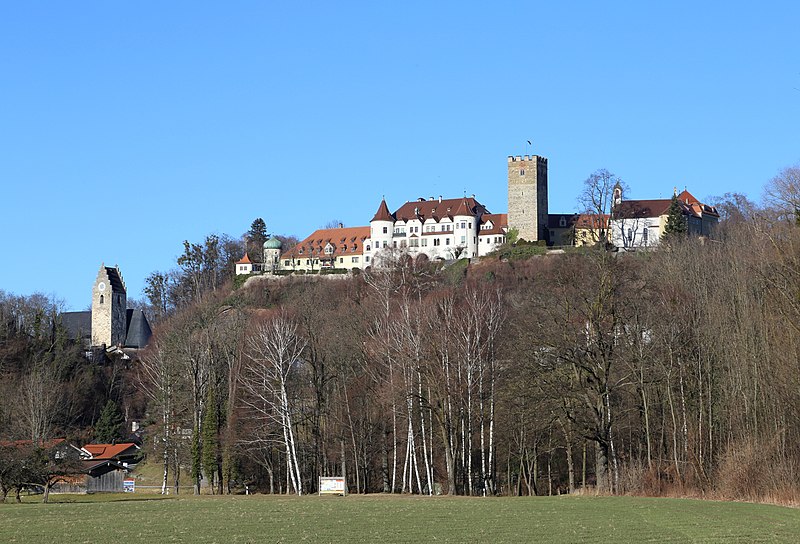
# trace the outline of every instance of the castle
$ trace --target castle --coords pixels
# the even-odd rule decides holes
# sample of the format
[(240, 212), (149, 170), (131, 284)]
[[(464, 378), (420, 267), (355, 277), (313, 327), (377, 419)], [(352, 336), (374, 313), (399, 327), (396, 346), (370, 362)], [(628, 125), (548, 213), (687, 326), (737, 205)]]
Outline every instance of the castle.
[(82, 340), (87, 347), (110, 349), (122, 348), (137, 349), (146, 347), (152, 335), (149, 323), (143, 310), (127, 309), (127, 293), (125, 284), (118, 266), (110, 267), (101, 264), (92, 288), (92, 311), (68, 312), (62, 313), (62, 323), (72, 338)]
[[(508, 214), (493, 214), (473, 196), (451, 199), (429, 197), (407, 202), (392, 212), (383, 198), (368, 226), (326, 229), (319, 229), (280, 256), (278, 268), (282, 270), (315, 270), (335, 268), (344, 269), (365, 268), (400, 254), (415, 256), (423, 255), (432, 260), (447, 260), (478, 257), (488, 254), (506, 241), (509, 229), (517, 230), (518, 238), (529, 241), (548, 240), (548, 170), (546, 158), (534, 155), (508, 156)], [(250, 274), (256, 266), (246, 256), (236, 264), (236, 274)]]

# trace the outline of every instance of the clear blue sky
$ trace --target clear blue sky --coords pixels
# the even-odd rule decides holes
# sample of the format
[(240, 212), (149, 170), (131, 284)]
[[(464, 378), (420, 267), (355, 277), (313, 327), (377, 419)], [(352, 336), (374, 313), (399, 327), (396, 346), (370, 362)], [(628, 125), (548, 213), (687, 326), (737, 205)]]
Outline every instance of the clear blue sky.
[(31, 2), (4, 2), (0, 8), (0, 218), (3, 244), (0, 271), (0, 289), (17, 294), (49, 293), (65, 299), (68, 309), (85, 309), (99, 263), (120, 264), (130, 296), (139, 297), (146, 275), (171, 268), (184, 240), (199, 241), (210, 233), (242, 234), (256, 217), (264, 217), (270, 232), (305, 236), (334, 217), (351, 226), (367, 224), (384, 194), (391, 208), (421, 196), (474, 194), (493, 212), (506, 212), (506, 155), (525, 153), (525, 140), (533, 140), (533, 151), (550, 159), (550, 212), (573, 212), (582, 181), (597, 168), (607, 168), (628, 182), (633, 197), (669, 197), (674, 186), (686, 186), (699, 198), (734, 191), (759, 199), (763, 185), (781, 169), (800, 162), (800, 3), (796, 2), (342, 2)]

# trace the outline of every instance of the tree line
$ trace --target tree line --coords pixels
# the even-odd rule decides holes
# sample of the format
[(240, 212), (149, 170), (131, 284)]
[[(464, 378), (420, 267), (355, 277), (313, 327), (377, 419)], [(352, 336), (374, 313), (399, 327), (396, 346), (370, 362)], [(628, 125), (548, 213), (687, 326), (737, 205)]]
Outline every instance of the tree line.
[[(483, 494), (535, 495), (577, 492), (588, 488), (610, 493), (690, 493), (753, 499), (797, 497), (800, 326), (800, 244), (798, 168), (789, 168), (769, 184), (763, 206), (734, 194), (716, 199), (722, 220), (712, 240), (670, 235), (656, 251), (618, 254), (601, 247), (576, 249), (561, 255), (519, 256), (505, 250), (474, 265), (462, 260), (448, 266), (398, 255), (395, 265), (345, 277), (258, 278), (235, 290), (230, 282), (231, 268), (214, 273), (204, 249), (180, 265), (180, 292), (193, 293), (165, 308), (152, 343), (136, 363), (122, 369), (117, 398), (129, 419), (144, 421), (147, 462), (163, 467), (162, 490), (178, 492), (187, 474), (196, 493), (205, 485), (218, 494), (245, 487), (265, 492), (306, 494), (316, 491), (319, 476), (346, 475), (350, 493)], [(61, 419), (57, 428), (86, 428), (86, 416)], [(15, 375), (21, 379), (35, 368), (30, 357)], [(18, 426), (21, 419), (6, 411), (4, 422)], [(20, 320), (3, 318), (10, 331)]]

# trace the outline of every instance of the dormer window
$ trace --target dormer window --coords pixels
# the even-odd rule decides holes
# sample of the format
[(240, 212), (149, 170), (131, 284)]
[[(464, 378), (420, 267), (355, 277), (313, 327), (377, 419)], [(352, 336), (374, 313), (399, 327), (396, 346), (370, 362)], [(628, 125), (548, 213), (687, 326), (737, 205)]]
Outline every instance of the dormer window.
[(566, 227), (566, 218), (563, 216), (562, 216), (559, 221), (559, 226), (562, 227)]

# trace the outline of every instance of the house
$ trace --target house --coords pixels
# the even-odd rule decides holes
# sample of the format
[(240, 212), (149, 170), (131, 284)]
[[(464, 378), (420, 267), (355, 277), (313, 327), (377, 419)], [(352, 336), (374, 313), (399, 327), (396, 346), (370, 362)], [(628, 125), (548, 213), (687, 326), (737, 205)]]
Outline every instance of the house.
[[(672, 199), (628, 200), (623, 200), (621, 187), (617, 186), (614, 190), (611, 218), (611, 242), (618, 248), (625, 250), (632, 250), (653, 247), (658, 245), (665, 231)], [(686, 221), (688, 236), (710, 236), (719, 219), (719, 214), (714, 207), (699, 202), (687, 189), (675, 196)]]
[(113, 443), (111, 444), (86, 444), (81, 449), (83, 469), (86, 475), (83, 484), (86, 492), (124, 492), (124, 482), (130, 472), (140, 460), (140, 448), (134, 443)]
[(365, 248), (369, 246), (369, 235), (370, 227), (345, 227), (341, 225), (337, 228), (316, 230), (310, 235), (280, 257), (280, 270), (300, 270), (309, 271), (338, 268), (345, 269), (363, 268), (370, 263), (366, 260)]
[(253, 271), (253, 264), (250, 259), (247, 252), (245, 252), (244, 257), (235, 263), (235, 275), (250, 275)]
[(609, 214), (598, 214), (585, 213), (581, 214), (548, 214), (548, 228), (550, 245), (559, 246), (577, 246), (594, 245), (609, 238)]

